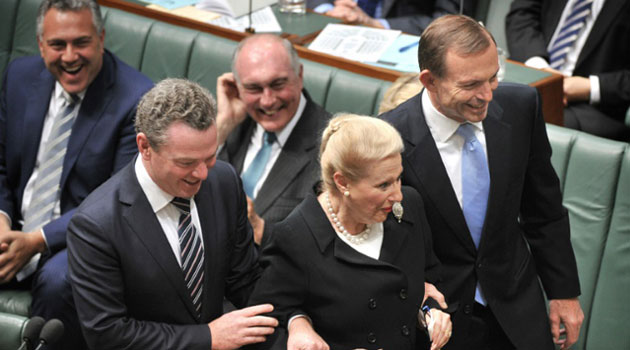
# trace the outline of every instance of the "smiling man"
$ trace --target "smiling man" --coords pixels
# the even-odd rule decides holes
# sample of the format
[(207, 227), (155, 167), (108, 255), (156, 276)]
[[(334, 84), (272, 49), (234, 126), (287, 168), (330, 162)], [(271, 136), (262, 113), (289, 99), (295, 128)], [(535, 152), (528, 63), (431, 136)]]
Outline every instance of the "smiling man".
[[(575, 259), (570, 240), (568, 215), (562, 204), (559, 182), (550, 161), (551, 150), (542, 116), (540, 98), (534, 88), (515, 84), (497, 84), (498, 58), (496, 45), (490, 33), (473, 19), (464, 16), (448, 15), (435, 20), (423, 33), (419, 48), (420, 80), (425, 88), (421, 93), (381, 117), (390, 122), (399, 130), (405, 142), (402, 183), (417, 189), (423, 197), (433, 236), (434, 250), (442, 264), (443, 284), (439, 286), (451, 306), (460, 306), (452, 316), (453, 336), (444, 349), (554, 349), (553, 340), (565, 350), (577, 340), (583, 316), (578, 300), (580, 290)], [(565, 326), (566, 338), (560, 338), (560, 325)], [(548, 316), (541, 283), (549, 303)]]
[(219, 158), (230, 162), (241, 175), (249, 204), (249, 217), (258, 244), (271, 230), (272, 224), (283, 219), (310, 193), (314, 193), (319, 178), (318, 137), (331, 115), (314, 102), (303, 88), (303, 68), (290, 42), (275, 35), (264, 34), (249, 37), (241, 42), (234, 53), (231, 72), (218, 77), (217, 88), (218, 112), (217, 121), (219, 144), (223, 144)]
[(67, 279), (66, 227), (75, 209), (89, 193), (132, 159), (135, 150), (133, 123), (137, 101), (152, 85), (151, 81), (104, 49), (105, 32), (98, 4), (91, 0), (44, 0), (40, 7), (37, 18), (37, 38), (41, 55), (16, 59), (7, 68), (0, 97), (0, 284), (0, 288), (30, 288), (33, 296), (32, 314), (47, 318), (59, 318), (64, 322), (66, 331), (60, 349), (84, 349), (70, 289)]

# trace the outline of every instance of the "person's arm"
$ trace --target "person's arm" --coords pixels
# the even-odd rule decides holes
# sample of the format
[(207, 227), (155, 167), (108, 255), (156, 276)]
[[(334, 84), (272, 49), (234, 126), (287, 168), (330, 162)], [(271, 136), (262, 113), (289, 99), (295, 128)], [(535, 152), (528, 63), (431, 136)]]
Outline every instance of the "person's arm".
[(238, 125), (244, 121), (247, 115), (245, 103), (240, 98), (234, 73), (223, 73), (217, 80), (217, 119), (216, 117), (218, 140), (218, 144), (222, 146), (231, 133)]
[(548, 60), (548, 53), (542, 27), (542, 0), (516, 0), (511, 3), (510, 9), (506, 17), (506, 33), (508, 49), (511, 59), (524, 62), (535, 56)]

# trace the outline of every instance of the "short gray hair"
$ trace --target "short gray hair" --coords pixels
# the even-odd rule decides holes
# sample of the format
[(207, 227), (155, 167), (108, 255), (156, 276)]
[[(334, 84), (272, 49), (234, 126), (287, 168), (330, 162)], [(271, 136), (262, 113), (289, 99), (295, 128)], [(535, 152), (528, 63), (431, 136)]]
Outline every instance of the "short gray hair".
[(250, 41), (266, 40), (273, 41), (280, 43), (289, 57), (289, 61), (292, 69), (296, 75), (299, 76), (301, 64), (297, 53), (290, 41), (277, 35), (271, 34), (258, 34), (247, 37), (240, 42), (236, 48), (233, 54), (231, 64), (231, 69), (237, 82), (239, 81), (239, 76), (235, 66), (241, 51)]
[(103, 20), (98, 3), (94, 0), (44, 0), (39, 7), (36, 20), (36, 30), (37, 36), (41, 41), (43, 33), (43, 22), (45, 14), (51, 9), (54, 8), (60, 11), (80, 11), (87, 8), (91, 11), (93, 26), (96, 32), (100, 34), (104, 28)]
[(138, 104), (135, 123), (136, 133), (143, 133), (147, 136), (150, 146), (155, 149), (166, 143), (166, 133), (170, 125), (176, 122), (182, 122), (194, 129), (201, 131), (206, 130), (215, 123), (217, 111), (216, 102), (208, 90), (196, 83), (185, 79), (170, 78), (163, 80), (144, 95)]
[(421, 71), (426, 69), (438, 77), (444, 77), (446, 70), (446, 55), (449, 49), (453, 50), (459, 55), (464, 56), (481, 52), (487, 49), (492, 43), (496, 43), (491, 33), (482, 25), (475, 20), (465, 15), (445, 15), (433, 21), (422, 33), (419, 45), (418, 54), (419, 65)]

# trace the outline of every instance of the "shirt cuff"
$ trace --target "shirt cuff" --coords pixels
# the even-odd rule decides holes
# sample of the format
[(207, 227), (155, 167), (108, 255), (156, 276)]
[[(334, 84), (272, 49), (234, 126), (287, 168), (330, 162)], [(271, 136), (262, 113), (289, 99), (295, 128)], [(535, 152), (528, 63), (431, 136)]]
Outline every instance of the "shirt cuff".
[(10, 230), (12, 227), (12, 221), (10, 216), (4, 211), (0, 210), (0, 215), (4, 215), (7, 218)]
[(386, 19), (377, 19), (383, 26), (386, 29), (391, 29), (391, 27), (389, 23)]
[(543, 58), (539, 56), (534, 56), (527, 59), (524, 63), (525, 65), (530, 67), (539, 69), (548, 68), (550, 67), (549, 63)]
[(48, 251), (49, 250), (50, 250), (46, 237), (43, 226), (40, 230), (41, 233), (45, 244)]
[(333, 9), (334, 7), (334, 5), (329, 3), (323, 3), (325, 4), (320, 4), (312, 10), (318, 13), (324, 13), (329, 11)]
[(591, 75), (590, 77), (589, 75), (590, 85), (590, 104), (596, 104), (600, 103), (601, 99), (601, 93), (600, 86), (599, 77), (595, 75)]
[(295, 319), (300, 318), (305, 318), (312, 326), (312, 320), (306, 315), (302, 314), (298, 314), (290, 318), (287, 324), (287, 331), (292, 321), (293, 322)]

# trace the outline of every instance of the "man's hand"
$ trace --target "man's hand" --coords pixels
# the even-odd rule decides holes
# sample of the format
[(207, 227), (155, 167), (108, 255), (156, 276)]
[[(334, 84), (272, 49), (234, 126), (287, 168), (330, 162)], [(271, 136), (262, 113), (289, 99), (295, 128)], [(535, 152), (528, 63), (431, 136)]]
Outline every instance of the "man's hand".
[(45, 251), (46, 247), (42, 232), (38, 230), (33, 232), (25, 233), (18, 231), (0, 231), (0, 284), (9, 282), (36, 253), (40, 253)]
[(288, 330), (289, 334), (287, 344), (287, 350), (329, 350), (330, 348), (326, 342), (316, 333), (311, 324), (305, 317), (299, 317), (292, 320), (289, 325)]
[(245, 103), (240, 99), (235, 78), (233, 73), (223, 73), (217, 80), (217, 120), (218, 142), (219, 145), (223, 144), (233, 129), (243, 121), (247, 115)]
[(577, 76), (572, 76), (570, 77), (565, 77), (563, 83), (563, 88), (564, 96), (563, 101), (566, 107), (570, 102), (581, 102), (586, 101), (587, 103), (590, 99), (590, 79), (588, 78)]
[(237, 349), (245, 345), (262, 342), (265, 341), (267, 335), (272, 334), (279, 321), (274, 318), (260, 315), (274, 310), (272, 304), (261, 304), (230, 312), (225, 314), (211, 322), (209, 326), (212, 338), (212, 350), (226, 350)]
[(382, 23), (366, 14), (353, 0), (336, 0), (334, 3), (334, 8), (326, 13), (327, 15), (341, 19), (345, 22), (352, 24), (359, 24), (372, 27), (379, 28), (383, 28)]
[(264, 230), (265, 222), (255, 211), (253, 201), (247, 196), (247, 202), (248, 218), (251, 225), (253, 229), (254, 236), (254, 240), (256, 244), (260, 245), (261, 243)]
[[(549, 314), (553, 339), (556, 344), (560, 345), (560, 349), (569, 349), (578, 339), (584, 316), (577, 297), (571, 299), (554, 299), (549, 301)], [(566, 334), (566, 339), (560, 339), (561, 334)], [(564, 324), (564, 330), (560, 329), (560, 324)]]
[(437, 289), (433, 284), (425, 282), (424, 285), (425, 289), (422, 304), (424, 304), (428, 297), (430, 297), (437, 301), (440, 306), (442, 309), (446, 309), (448, 306), (445, 300), (445, 298), (443, 294), (437, 290)]

